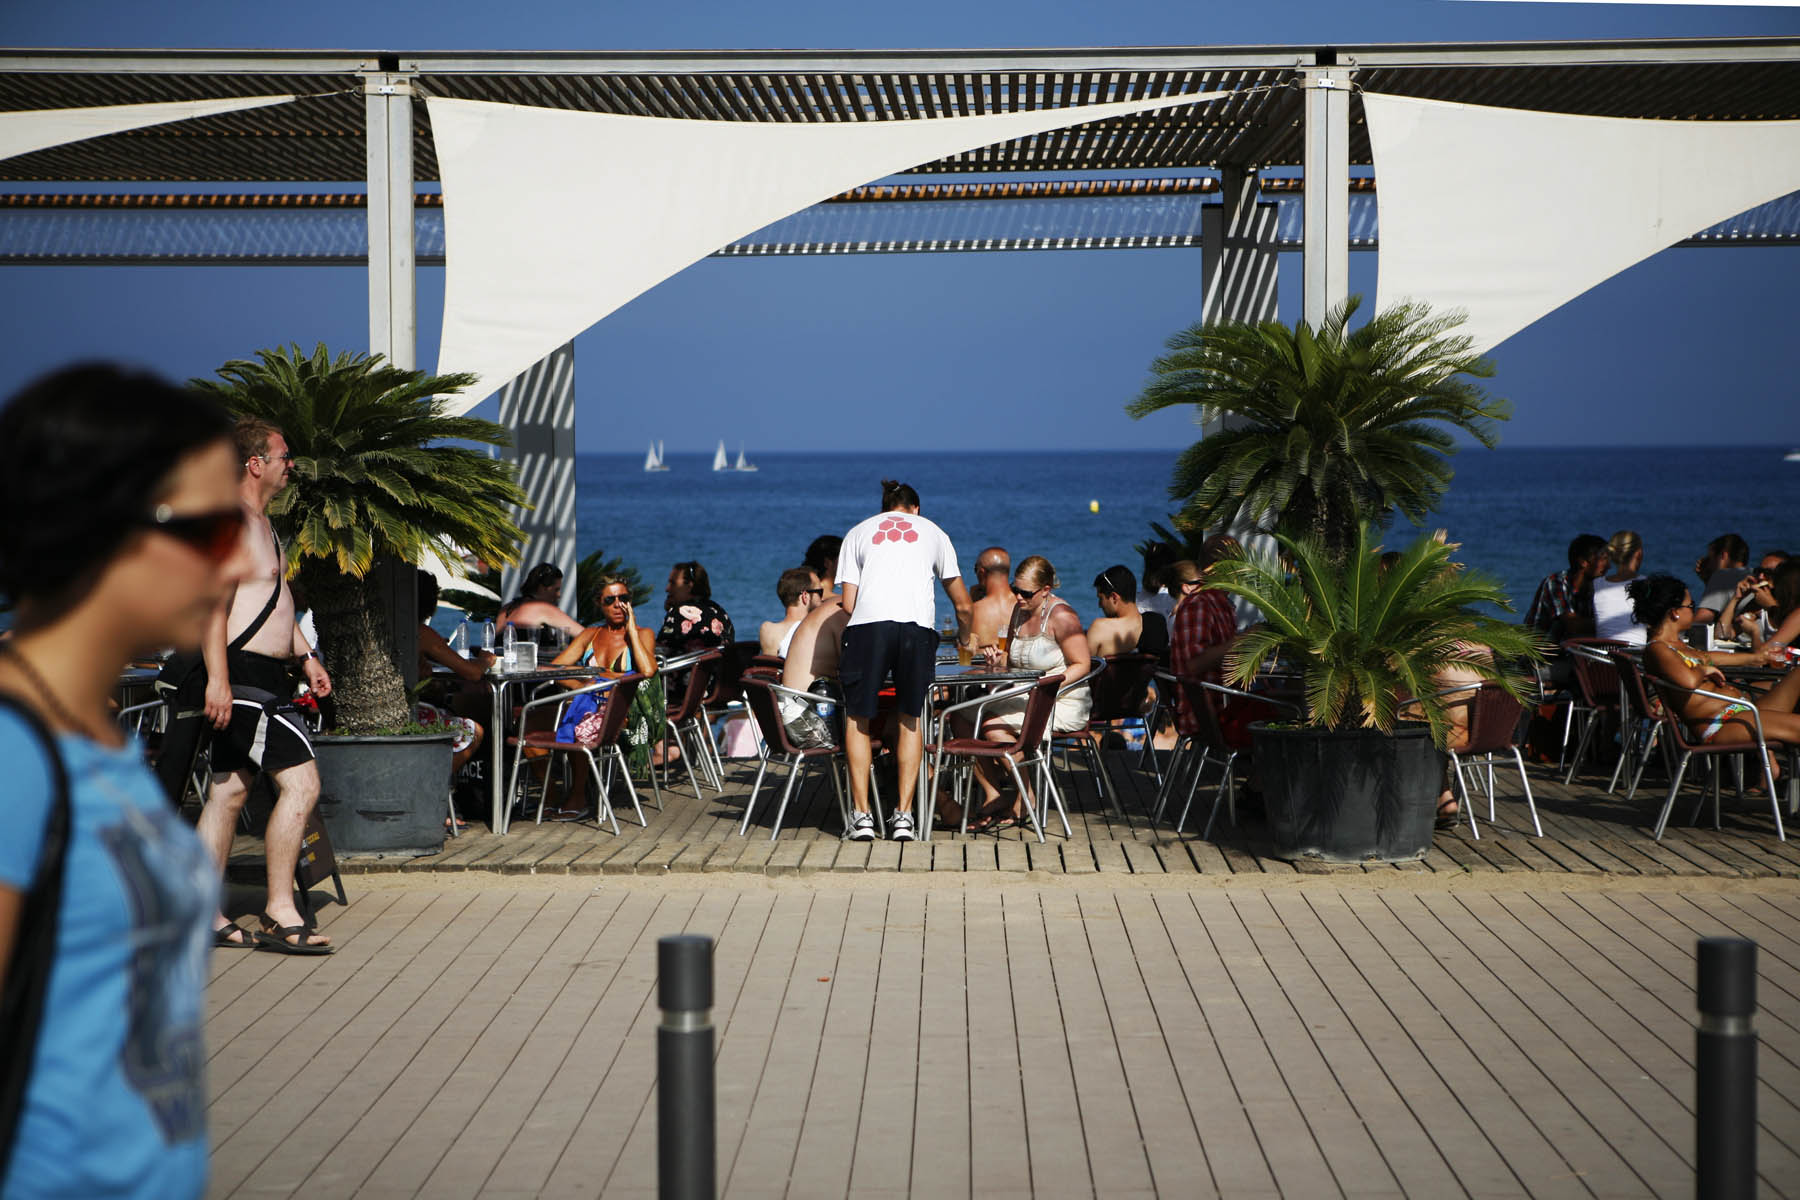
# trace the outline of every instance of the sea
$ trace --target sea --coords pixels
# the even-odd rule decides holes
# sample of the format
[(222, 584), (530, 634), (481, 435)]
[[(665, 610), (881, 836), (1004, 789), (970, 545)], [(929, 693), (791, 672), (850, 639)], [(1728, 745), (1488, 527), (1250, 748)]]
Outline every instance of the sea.
[[(710, 454), (669, 454), (667, 472), (645, 472), (641, 455), (579, 455), (576, 462), (578, 546), (583, 555), (599, 548), (637, 569), (660, 607), (669, 567), (678, 560), (699, 560), (743, 639), (781, 612), (775, 581), (819, 533), (841, 534), (880, 508), (880, 481), (888, 477), (908, 483), (921, 495), (921, 512), (948, 532), (965, 572), (984, 546), (1003, 546), (1015, 561), (1041, 554), (1055, 566), (1062, 595), (1087, 622), (1099, 615), (1091, 582), (1104, 568), (1119, 562), (1139, 573), (1142, 561), (1134, 549), (1179, 507), (1167, 494), (1177, 450), (1155, 451), (768, 453), (754, 457), (756, 472), (712, 471)], [(1726, 531), (1742, 534), (1755, 556), (1777, 547), (1800, 553), (1800, 463), (1784, 462), (1786, 447), (1464, 448), (1450, 459), (1456, 474), (1443, 503), (1423, 529), (1446, 529), (1461, 562), (1499, 578), (1517, 613), (1523, 613), (1539, 580), (1566, 565), (1566, 546), (1577, 534), (1636, 530), (1646, 546), (1645, 567), (1693, 580), (1693, 565), (1711, 539)], [(1384, 538), (1389, 548), (1407, 544), (1420, 531), (1399, 517)], [(940, 594), (938, 625), (949, 611)]]

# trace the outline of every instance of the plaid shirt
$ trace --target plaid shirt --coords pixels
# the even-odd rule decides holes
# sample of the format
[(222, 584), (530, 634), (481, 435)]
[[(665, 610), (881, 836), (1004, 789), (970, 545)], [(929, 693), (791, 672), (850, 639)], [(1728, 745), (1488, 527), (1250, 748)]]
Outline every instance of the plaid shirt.
[[(1170, 662), (1177, 677), (1196, 678), (1215, 683), (1223, 682), (1220, 664), (1203, 672), (1193, 665), (1204, 650), (1233, 641), (1238, 632), (1234, 611), (1227, 594), (1204, 586), (1198, 593), (1185, 597), (1175, 610), (1171, 623), (1170, 642)], [(1196, 733), (1199, 727), (1198, 715), (1188, 710), (1183, 694), (1178, 689), (1177, 728), (1183, 734)]]
[(1591, 583), (1576, 591), (1571, 584), (1571, 569), (1549, 575), (1540, 583), (1524, 619), (1524, 624), (1543, 632), (1548, 632), (1572, 615), (1590, 617), (1594, 615), (1592, 588)]

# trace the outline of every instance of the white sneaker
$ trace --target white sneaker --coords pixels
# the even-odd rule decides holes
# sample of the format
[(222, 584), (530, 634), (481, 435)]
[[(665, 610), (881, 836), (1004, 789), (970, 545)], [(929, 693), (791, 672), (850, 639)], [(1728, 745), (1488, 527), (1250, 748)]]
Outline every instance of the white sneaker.
[(855, 812), (852, 818), (848, 833), (848, 839), (858, 841), (871, 841), (875, 839), (876, 834), (873, 816), (866, 812)]
[(895, 812), (889, 822), (889, 837), (895, 841), (914, 841), (916, 836), (913, 818), (910, 812)]

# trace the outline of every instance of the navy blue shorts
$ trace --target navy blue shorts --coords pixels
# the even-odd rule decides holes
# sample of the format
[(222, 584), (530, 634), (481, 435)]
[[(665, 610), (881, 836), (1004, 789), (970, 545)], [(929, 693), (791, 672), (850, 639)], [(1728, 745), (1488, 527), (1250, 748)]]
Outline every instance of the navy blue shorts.
[(938, 638), (937, 631), (908, 622), (887, 621), (848, 626), (844, 633), (838, 675), (843, 691), (846, 710), (851, 717), (872, 718), (877, 715), (880, 691), (891, 673), (899, 712), (916, 717), (922, 713), (926, 693), (934, 678)]

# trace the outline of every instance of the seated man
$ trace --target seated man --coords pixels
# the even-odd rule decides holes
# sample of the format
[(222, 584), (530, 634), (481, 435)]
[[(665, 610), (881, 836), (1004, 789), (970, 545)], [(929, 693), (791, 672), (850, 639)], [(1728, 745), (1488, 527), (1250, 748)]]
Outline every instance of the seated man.
[(1749, 554), (1747, 542), (1737, 533), (1727, 533), (1714, 539), (1708, 544), (1707, 551), (1695, 564), (1695, 570), (1704, 585), (1704, 591), (1695, 603), (1694, 624), (1714, 624), (1730, 601), (1739, 582), (1751, 573), (1747, 565)]
[(1581, 534), (1571, 541), (1567, 549), (1568, 569), (1547, 576), (1538, 587), (1522, 623), (1540, 631), (1551, 641), (1558, 642), (1571, 638), (1593, 636), (1595, 627), (1592, 584), (1606, 571), (1609, 561), (1607, 540), (1595, 534)]
[[(842, 695), (837, 678), (843, 631), (849, 619), (837, 594), (825, 594), (798, 623), (791, 633), (780, 682), (783, 686), (799, 691), (819, 691), (841, 701)], [(793, 744), (805, 748), (832, 745), (838, 740), (842, 717), (832, 724), (821, 721), (813, 707), (784, 695), (778, 708)]]
[[(1093, 581), (1097, 602), (1103, 614), (1092, 623), (1087, 632), (1091, 653), (1104, 658), (1143, 650), (1147, 653), (1166, 655), (1168, 648), (1167, 629), (1158, 613), (1140, 613), (1136, 604), (1137, 593), (1136, 580), (1132, 572), (1122, 564), (1115, 564), (1102, 571)], [(1160, 648), (1140, 646), (1152, 622), (1160, 626)]]
[(785, 658), (795, 631), (804, 617), (824, 595), (824, 590), (811, 567), (799, 566), (784, 571), (777, 581), (777, 596), (785, 608), (781, 619), (762, 623), (759, 632), (759, 648), (761, 653)]
[(1016, 602), (1011, 586), (1011, 566), (1009, 553), (1003, 548), (992, 546), (983, 550), (977, 557), (974, 573), (975, 595), (972, 612), (972, 628), (973, 646), (996, 645), (1000, 632), (1009, 626)]

